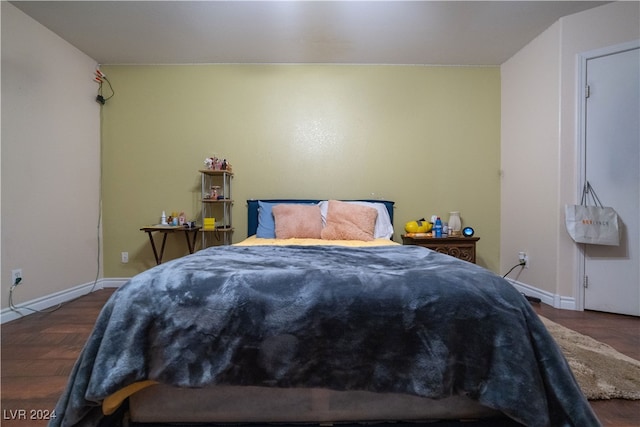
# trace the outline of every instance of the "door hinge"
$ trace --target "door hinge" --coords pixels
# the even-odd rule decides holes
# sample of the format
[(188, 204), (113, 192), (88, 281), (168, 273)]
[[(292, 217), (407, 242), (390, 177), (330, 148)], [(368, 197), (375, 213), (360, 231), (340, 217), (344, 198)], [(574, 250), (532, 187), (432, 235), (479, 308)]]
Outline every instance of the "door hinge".
[(585, 98), (589, 98), (590, 96), (590, 85), (586, 85), (585, 90)]
[(588, 277), (586, 274), (584, 277), (583, 284), (584, 288), (588, 288), (589, 284)]

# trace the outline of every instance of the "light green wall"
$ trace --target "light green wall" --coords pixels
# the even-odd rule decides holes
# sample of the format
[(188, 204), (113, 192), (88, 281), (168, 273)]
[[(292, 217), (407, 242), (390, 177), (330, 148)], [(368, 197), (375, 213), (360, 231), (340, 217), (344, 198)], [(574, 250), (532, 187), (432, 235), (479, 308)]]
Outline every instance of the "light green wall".
[[(395, 240), (399, 242), (405, 221), (438, 214), (447, 219), (449, 210), (460, 210), (463, 223), (477, 229), (479, 263), (497, 272), (499, 262), (500, 68), (391, 66), (296, 65), (185, 65), (177, 66), (103, 66), (116, 94), (102, 109), (104, 262), (105, 277), (129, 277), (154, 265), (147, 236), (138, 228), (158, 222), (162, 211), (184, 210), (190, 219), (198, 216), (200, 188), (198, 169), (202, 168), (205, 157), (216, 155), (226, 158), (233, 164), (234, 243), (246, 237), (246, 200), (253, 198), (382, 198), (395, 201)], [(168, 236), (165, 260), (182, 255), (187, 250), (183, 235)], [(130, 264), (120, 264), (120, 252), (129, 251)]]

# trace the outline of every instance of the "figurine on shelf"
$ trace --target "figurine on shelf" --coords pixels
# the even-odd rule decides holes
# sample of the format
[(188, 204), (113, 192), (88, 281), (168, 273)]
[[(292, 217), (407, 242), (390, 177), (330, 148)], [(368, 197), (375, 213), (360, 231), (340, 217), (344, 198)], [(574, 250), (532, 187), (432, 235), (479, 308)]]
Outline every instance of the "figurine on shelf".
[(217, 200), (218, 198), (220, 186), (211, 186), (211, 191), (209, 197), (211, 199)]
[(214, 168), (214, 164), (216, 160), (216, 157), (209, 157), (211, 158), (206, 158), (204, 162), (206, 167), (211, 170)]
[(231, 172), (231, 164), (225, 159), (222, 160), (214, 155), (213, 157), (206, 158), (204, 162), (207, 169), (212, 170), (225, 170)]
[(205, 160), (205, 164), (207, 168), (207, 169), (214, 170), (221, 170), (222, 164), (223, 164), (221, 160), (215, 156), (214, 157), (206, 158)]

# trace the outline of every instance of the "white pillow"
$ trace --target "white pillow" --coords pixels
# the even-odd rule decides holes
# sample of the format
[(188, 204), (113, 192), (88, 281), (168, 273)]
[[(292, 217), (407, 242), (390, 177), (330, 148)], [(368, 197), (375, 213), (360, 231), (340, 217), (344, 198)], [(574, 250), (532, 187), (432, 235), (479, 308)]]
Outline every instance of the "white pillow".
[[(394, 231), (387, 208), (383, 203), (356, 201), (349, 201), (346, 203), (352, 203), (375, 208), (378, 212), (378, 214), (375, 225), (374, 234), (374, 238), (380, 238), (391, 239)], [(326, 226), (326, 220), (328, 208), (328, 201), (322, 201), (319, 203), (321, 211), (323, 226)]]

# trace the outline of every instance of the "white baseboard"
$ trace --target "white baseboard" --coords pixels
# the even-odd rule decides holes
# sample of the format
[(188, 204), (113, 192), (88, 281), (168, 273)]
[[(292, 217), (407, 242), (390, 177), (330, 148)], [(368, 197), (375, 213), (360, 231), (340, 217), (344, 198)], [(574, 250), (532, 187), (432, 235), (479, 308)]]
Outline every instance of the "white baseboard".
[(525, 283), (508, 278), (506, 278), (517, 290), (528, 296), (539, 298), (543, 303), (559, 309), (573, 310), (577, 310), (575, 298), (553, 294), (547, 291), (541, 290)]
[(61, 304), (98, 290), (106, 288), (116, 288), (121, 286), (129, 280), (128, 278), (110, 278), (106, 279), (100, 279), (97, 281), (79, 285), (71, 288), (15, 305), (17, 311), (10, 308), (5, 308), (0, 311), (0, 325), (12, 321), (36, 312), (35, 310), (46, 310)]
[(104, 279), (100, 279), (102, 286), (102, 288), (118, 288), (125, 284), (126, 282), (130, 280), (130, 278), (102, 278)]

